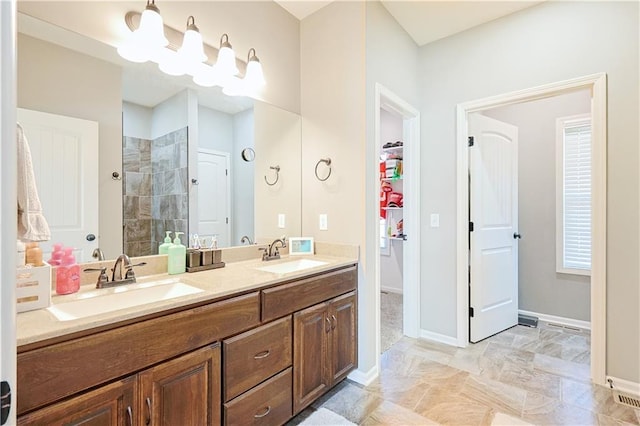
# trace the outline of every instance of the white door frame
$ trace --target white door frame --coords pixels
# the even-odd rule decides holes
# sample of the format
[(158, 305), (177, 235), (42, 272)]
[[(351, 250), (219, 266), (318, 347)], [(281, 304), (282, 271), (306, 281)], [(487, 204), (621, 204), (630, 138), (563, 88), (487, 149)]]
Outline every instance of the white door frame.
[(592, 94), (592, 252), (591, 279), (591, 380), (603, 386), (606, 382), (606, 216), (607, 190), (606, 186), (607, 136), (607, 93), (606, 89), (607, 77), (605, 72), (586, 76), (459, 104), (457, 106), (457, 265), (457, 341), (459, 347), (467, 347), (469, 338), (468, 321), (469, 297), (468, 292), (468, 190), (467, 179), (469, 162), (467, 145), (468, 141), (467, 114), (508, 105), (547, 98), (578, 90), (589, 89)]
[[(0, 195), (3, 205), (10, 206), (15, 205), (17, 186), (17, 164), (16, 122), (16, 1), (0, 1), (0, 139), (7, 142), (0, 145)], [(0, 286), (0, 367), (0, 380), (8, 382), (11, 388), (12, 400), (7, 425), (15, 424), (17, 402), (16, 385), (16, 301), (15, 296), (16, 264), (17, 213), (15, 208), (4, 208), (0, 212), (0, 282), (6, 284)]]
[(403, 119), (403, 129), (404, 151), (403, 163), (404, 177), (403, 218), (408, 219), (404, 224), (404, 231), (408, 239), (403, 243), (405, 248), (403, 252), (403, 334), (415, 338), (419, 337), (420, 325), (420, 221), (420, 114), (418, 110), (379, 83), (375, 84), (374, 139), (375, 149), (371, 150), (374, 154), (370, 159), (375, 175), (369, 178), (375, 180), (375, 198), (376, 205), (370, 206), (369, 211), (375, 214), (375, 250), (374, 254), (375, 276), (374, 283), (376, 306), (375, 316), (376, 320), (376, 356), (379, 362), (381, 344), (380, 339), (380, 246), (379, 203), (380, 181), (379, 177), (380, 133), (380, 109), (384, 108), (398, 113)]

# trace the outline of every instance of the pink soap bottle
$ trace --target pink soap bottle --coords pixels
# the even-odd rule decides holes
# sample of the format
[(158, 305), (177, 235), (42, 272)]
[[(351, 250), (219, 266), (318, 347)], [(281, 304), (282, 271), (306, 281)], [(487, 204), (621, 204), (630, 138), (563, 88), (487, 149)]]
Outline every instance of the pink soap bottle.
[(53, 250), (51, 253), (51, 257), (48, 261), (49, 265), (53, 266), (57, 266), (61, 264), (62, 259), (64, 255), (63, 249), (63, 245), (59, 243), (57, 243), (53, 245)]
[(80, 268), (78, 264), (77, 265), (73, 253), (73, 248), (68, 247), (64, 249), (64, 255), (62, 258), (61, 263), (57, 270), (56, 279), (56, 294), (70, 294), (78, 291), (80, 287)]

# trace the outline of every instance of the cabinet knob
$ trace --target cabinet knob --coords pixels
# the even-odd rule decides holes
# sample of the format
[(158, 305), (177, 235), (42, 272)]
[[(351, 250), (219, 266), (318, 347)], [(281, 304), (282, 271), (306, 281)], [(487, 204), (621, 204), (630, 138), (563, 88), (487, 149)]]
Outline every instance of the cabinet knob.
[(329, 317), (326, 317), (325, 319), (327, 323), (327, 327), (325, 328), (325, 332), (328, 333), (330, 332), (331, 328), (331, 321)]
[(261, 352), (260, 352), (255, 355), (254, 354), (254, 359), (262, 359), (268, 357), (270, 354), (270, 350), (266, 350)]
[(147, 412), (147, 416), (144, 424), (148, 426), (151, 422), (151, 401), (149, 397), (147, 397), (145, 401), (146, 402)]
[(131, 406), (128, 406), (126, 410), (127, 414), (128, 424), (129, 426), (133, 426), (133, 419)]
[(337, 319), (335, 315), (331, 315), (331, 317), (333, 321), (331, 329), (332, 329), (332, 330), (336, 328), (337, 324)]
[(256, 413), (254, 416), (254, 418), (262, 418), (266, 416), (270, 413), (271, 409), (271, 406), (266, 406), (263, 413)]

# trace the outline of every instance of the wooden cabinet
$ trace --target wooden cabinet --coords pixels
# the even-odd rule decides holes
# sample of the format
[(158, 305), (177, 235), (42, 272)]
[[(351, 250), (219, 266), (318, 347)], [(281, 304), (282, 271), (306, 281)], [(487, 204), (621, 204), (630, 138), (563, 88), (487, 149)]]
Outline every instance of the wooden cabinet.
[(292, 417), (292, 368), (290, 367), (263, 383), (248, 391), (231, 401), (224, 404), (225, 425), (249, 425), (274, 426), (283, 424)]
[(46, 425), (57, 426), (68, 425), (99, 426), (132, 426), (136, 424), (134, 418), (137, 401), (137, 386), (136, 377), (129, 377), (65, 401), (18, 418), (18, 425)]
[(356, 296), (354, 291), (326, 302), (315, 305), (294, 314), (294, 366), (293, 395), (294, 415), (298, 413), (348, 374), (357, 364), (356, 352), (357, 348), (356, 325)]
[(141, 408), (139, 412), (140, 425), (219, 425), (221, 420), (221, 367), (220, 344), (201, 349), (151, 368), (139, 373), (140, 393), (140, 402)]
[(281, 425), (345, 377), (356, 365), (356, 303), (357, 271), (355, 266), (350, 266), (269, 286), (263, 289), (185, 308), (113, 325), (19, 348), (17, 368), (18, 388), (18, 425), (83, 425), (87, 426), (188, 425), (250, 424)]
[(224, 365), (223, 374), (224, 402), (228, 401), (267, 379), (275, 374), (292, 365), (292, 323), (291, 316), (272, 322), (229, 339), (223, 341), (223, 351)]
[(221, 420), (221, 377), (220, 345), (216, 344), (187, 354), (163, 363), (132, 376), (81, 395), (20, 417), (17, 422), (21, 425), (40, 425), (127, 426), (155, 424), (160, 425), (219, 425)]

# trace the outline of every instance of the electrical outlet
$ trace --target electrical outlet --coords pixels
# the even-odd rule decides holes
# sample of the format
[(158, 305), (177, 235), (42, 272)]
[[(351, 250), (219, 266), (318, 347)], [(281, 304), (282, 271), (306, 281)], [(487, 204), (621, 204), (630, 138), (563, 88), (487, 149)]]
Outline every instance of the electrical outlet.
[(439, 227), (439, 214), (435, 213), (432, 213), (430, 217), (430, 225), (435, 228)]
[(327, 214), (320, 214), (319, 217), (319, 229), (322, 230), (328, 230), (328, 221)]
[(278, 228), (285, 228), (285, 214), (278, 214)]

